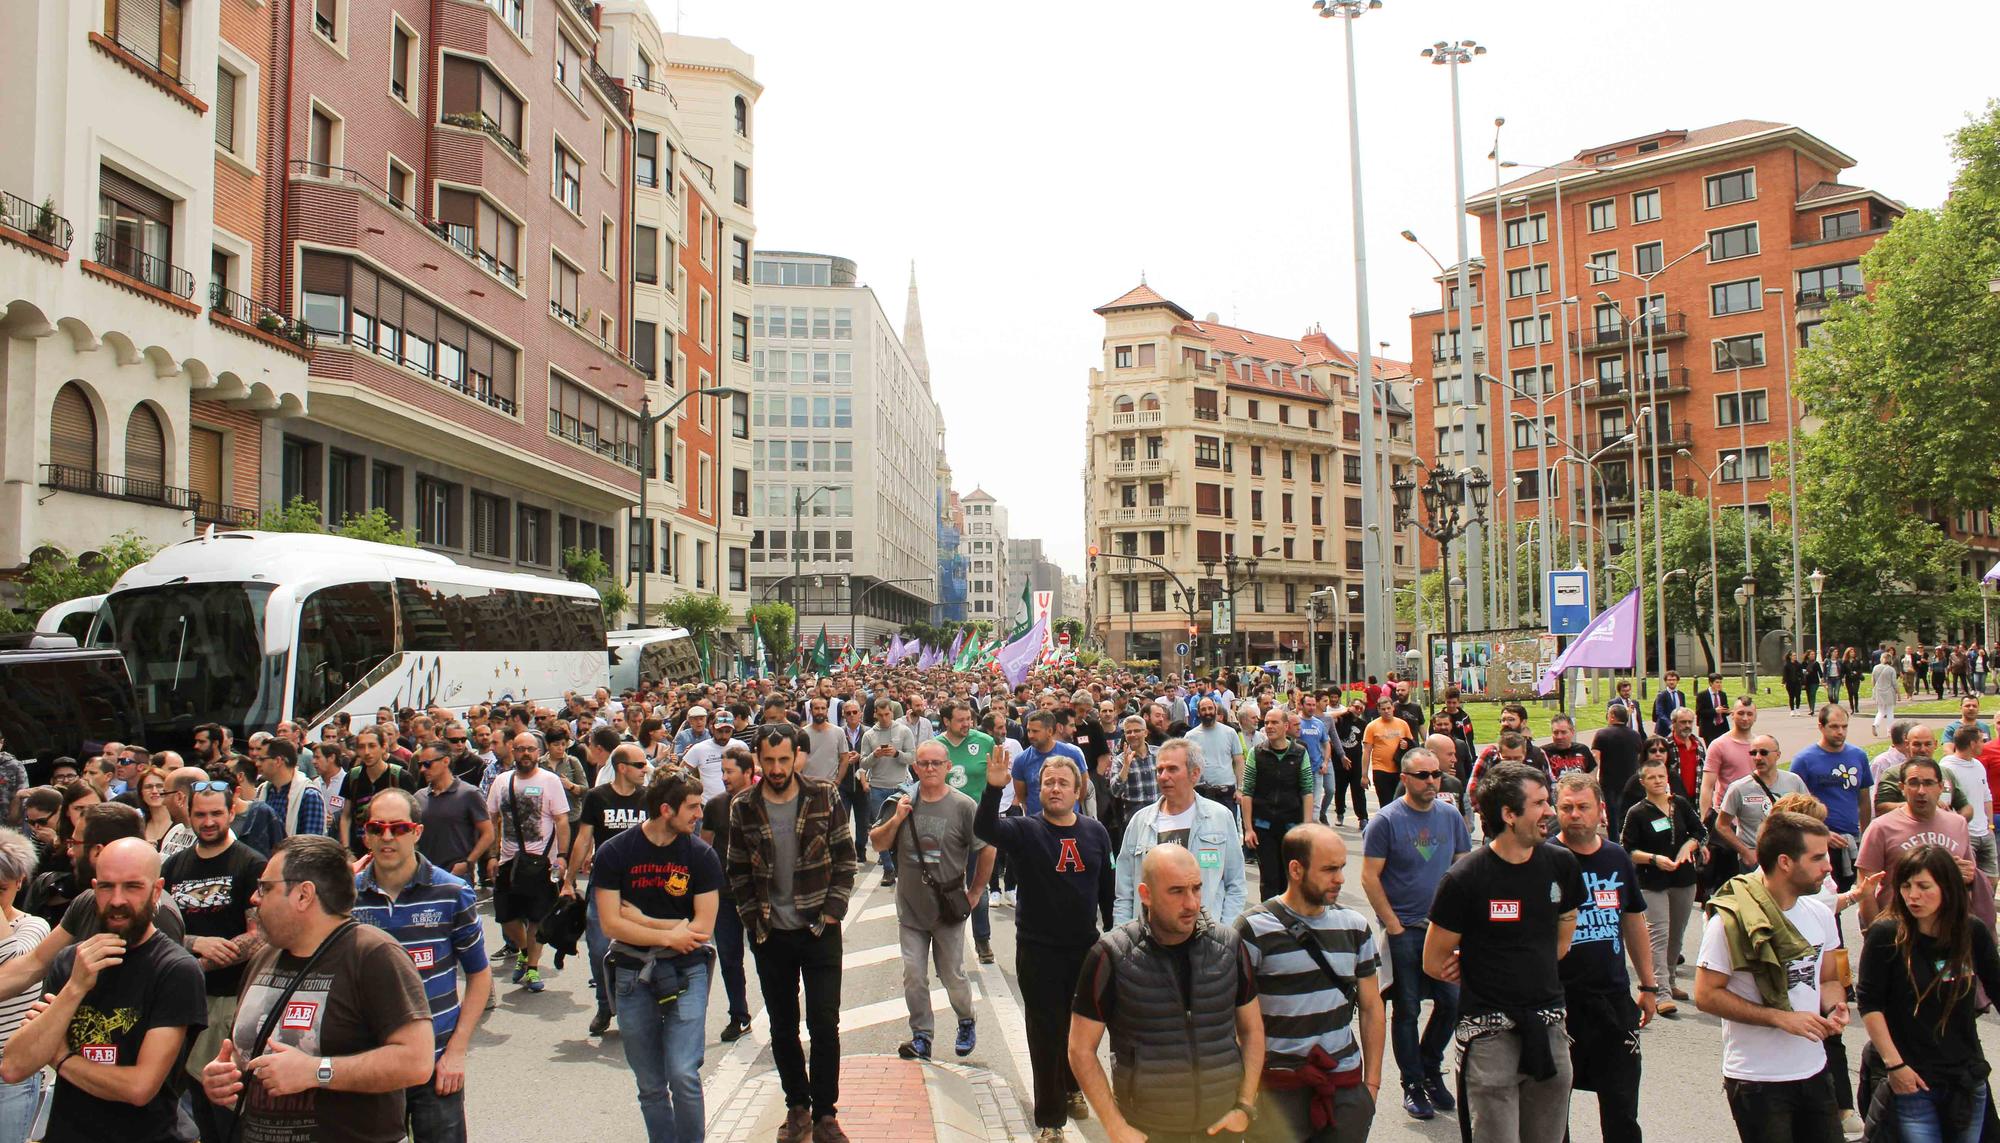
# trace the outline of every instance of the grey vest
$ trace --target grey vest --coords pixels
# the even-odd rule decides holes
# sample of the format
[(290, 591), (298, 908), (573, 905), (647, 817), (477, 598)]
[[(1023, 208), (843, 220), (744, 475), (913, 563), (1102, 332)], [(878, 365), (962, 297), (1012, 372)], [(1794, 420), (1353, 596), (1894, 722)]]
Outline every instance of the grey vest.
[(1117, 1009), (1110, 1032), (1115, 1099), (1131, 1125), (1144, 1132), (1200, 1134), (1236, 1104), (1243, 1072), (1235, 1025), (1238, 938), (1233, 929), (1204, 922), (1189, 939), (1192, 1006), (1184, 1009), (1181, 989), (1167, 951), (1154, 942), (1143, 918), (1128, 922), (1103, 936), (1114, 971)]

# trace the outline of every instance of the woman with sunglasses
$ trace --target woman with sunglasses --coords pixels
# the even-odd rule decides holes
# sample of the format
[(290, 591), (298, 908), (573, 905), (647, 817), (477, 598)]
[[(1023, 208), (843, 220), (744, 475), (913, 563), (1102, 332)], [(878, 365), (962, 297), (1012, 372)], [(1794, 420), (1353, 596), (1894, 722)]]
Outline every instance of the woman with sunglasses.
[(1632, 804), (1624, 819), (1619, 840), (1637, 866), (1637, 883), (1647, 907), (1646, 914), (1653, 952), (1654, 986), (1658, 996), (1658, 1015), (1677, 1016), (1677, 1001), (1690, 999), (1676, 982), (1677, 965), (1693, 903), (1703, 828), (1691, 801), (1669, 789), (1669, 762), (1664, 740), (1652, 738), (1637, 775), (1644, 797)]
[(1975, 980), (1990, 996), (2000, 996), (2000, 959), (1992, 933), (1972, 916), (1966, 884), (1952, 855), (1941, 847), (1926, 845), (1904, 852), (1893, 865), (1887, 914), (1869, 927), (1861, 955), (1857, 999), (1876, 1062), (1884, 1074), (1870, 1101), (1870, 1128), (1888, 1127), (1905, 1143), (1966, 1143), (1979, 1139), (1990, 1112), (1989, 1072), (1976, 1028)]

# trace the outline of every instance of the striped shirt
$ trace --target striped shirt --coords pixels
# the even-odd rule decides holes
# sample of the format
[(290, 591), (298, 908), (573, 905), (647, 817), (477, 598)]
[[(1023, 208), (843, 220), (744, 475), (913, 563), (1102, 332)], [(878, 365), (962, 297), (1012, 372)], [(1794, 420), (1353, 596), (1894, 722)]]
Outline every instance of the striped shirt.
[(356, 875), (356, 900), (351, 914), (357, 921), (380, 928), (396, 939), (412, 960), (423, 983), (433, 1019), (436, 1055), (441, 1055), (457, 1024), (460, 999), (458, 975), (461, 968), (468, 976), (489, 968), (473, 889), (467, 883), (418, 855), (416, 873), (393, 901), (375, 882), (373, 864)]
[[(1266, 1041), (1266, 1067), (1288, 1069), (1303, 1065), (1315, 1045), (1322, 1048), (1337, 1061), (1336, 1071), (1346, 1072), (1361, 1066), (1363, 1060), (1353, 1027), (1360, 979), (1376, 975), (1380, 962), (1370, 926), (1357, 912), (1332, 904), (1316, 916), (1297, 916), (1275, 898), (1247, 909), (1234, 921), (1256, 975)], [(1339, 983), (1331, 981), (1287, 928), (1295, 922), (1302, 923), (1316, 941)]]
[[(10, 934), (0, 942), (0, 963), (12, 961), (20, 957), (31, 955), (36, 946), (51, 933), (46, 920), (32, 914), (23, 913), (14, 923)], [(0, 1047), (4, 1047), (23, 1022), (30, 1007), (43, 994), (43, 981), (38, 979), (24, 991), (0, 1001)]]

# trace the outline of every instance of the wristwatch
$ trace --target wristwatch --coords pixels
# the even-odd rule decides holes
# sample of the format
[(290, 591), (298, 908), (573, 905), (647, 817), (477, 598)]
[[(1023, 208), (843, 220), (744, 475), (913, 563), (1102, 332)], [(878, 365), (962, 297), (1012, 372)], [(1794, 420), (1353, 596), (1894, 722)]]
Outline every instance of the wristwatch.
[(1254, 1123), (1258, 1117), (1257, 1108), (1252, 1104), (1239, 1100), (1234, 1104), (1234, 1109), (1242, 1111), (1250, 1122)]
[(321, 1057), (318, 1063), (317, 1074), (317, 1083), (320, 1088), (328, 1088), (333, 1081), (334, 1073), (331, 1057)]

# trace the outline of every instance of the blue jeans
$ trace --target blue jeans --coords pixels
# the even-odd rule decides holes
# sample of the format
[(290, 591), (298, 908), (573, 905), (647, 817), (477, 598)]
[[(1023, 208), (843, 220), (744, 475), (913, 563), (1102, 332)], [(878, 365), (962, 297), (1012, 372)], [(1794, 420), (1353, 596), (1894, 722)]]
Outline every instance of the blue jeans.
[[(857, 828), (857, 837), (865, 839), (867, 832), (879, 818), (882, 808), (890, 796), (898, 792), (898, 787), (893, 786), (880, 789), (871, 786), (867, 793), (867, 821), (864, 828)], [(888, 849), (879, 851), (877, 855), (879, 864), (887, 876), (894, 876), (896, 871), (895, 847), (893, 842)]]
[(711, 969), (705, 958), (686, 971), (685, 989), (678, 999), (662, 1007), (654, 985), (641, 982), (638, 968), (614, 968), (610, 970), (625, 1058), (637, 1082), (639, 1103), (649, 1143), (702, 1143), (705, 1119), (700, 1073), (704, 1055), (705, 1021)]
[(595, 902), (595, 890), (588, 890), (587, 913), (586, 947), (592, 981), (596, 991), (597, 1010), (600, 1014), (611, 1012), (613, 1008), (611, 995), (605, 981), (603, 964), (609, 942), (601, 927)]
[(14, 1084), (0, 1084), (0, 1143), (25, 1143), (32, 1128), (42, 1088), (42, 1074), (38, 1073)]
[(1933, 1091), (1922, 1091), (1909, 1095), (1894, 1095), (1902, 1143), (1977, 1143), (1981, 1136), (1989, 1091), (1983, 1087), (1969, 1099), (1972, 1112), (1969, 1122), (1956, 1134), (1947, 1136), (1939, 1120)]
[(720, 901), (716, 919), (715, 938), (728, 1004), (728, 1016), (737, 1024), (747, 1024), (751, 1017), (748, 1005), (746, 979), (744, 970), (745, 934), (740, 916), (732, 899), (724, 896)]
[[(1422, 971), (1422, 952), (1427, 930), (1426, 924), (1406, 925), (1402, 933), (1388, 938), (1394, 981), (1390, 998), (1393, 1004), (1391, 1027), (1392, 1046), (1402, 1084), (1406, 1087), (1441, 1074), (1444, 1054), (1451, 1041), (1456, 1024), (1459, 986), (1429, 977)], [(1420, 1038), (1418, 1027), (1420, 1004), (1425, 999), (1432, 1001), (1432, 1012)]]
[(437, 1093), (434, 1074), (429, 1081), (405, 1089), (406, 1111), (412, 1143), (466, 1143), (467, 1137), (463, 1088), (447, 1096)]

